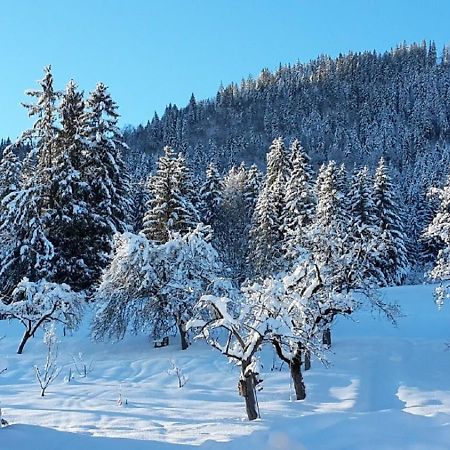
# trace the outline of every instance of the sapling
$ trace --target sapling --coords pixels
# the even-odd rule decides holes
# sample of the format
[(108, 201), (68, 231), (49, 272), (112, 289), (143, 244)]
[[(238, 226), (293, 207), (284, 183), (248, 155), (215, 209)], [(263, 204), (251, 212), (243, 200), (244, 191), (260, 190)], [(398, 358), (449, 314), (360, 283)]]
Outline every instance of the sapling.
[(72, 358), (75, 368), (78, 374), (81, 378), (86, 378), (88, 374), (92, 373), (93, 367), (93, 361), (86, 362), (82, 353), (80, 351), (77, 356), (73, 355)]
[(168, 371), (169, 376), (170, 375), (174, 375), (177, 377), (178, 381), (178, 387), (181, 388), (187, 384), (188, 378), (189, 377), (185, 376), (182, 370), (177, 364), (175, 360), (170, 360), (171, 367)]
[(57, 366), (58, 350), (58, 341), (53, 324), (49, 329), (46, 330), (44, 337), (44, 342), (47, 347), (47, 353), (45, 365), (42, 369), (35, 365), (34, 368), (36, 377), (41, 389), (41, 396), (45, 397), (45, 392), (48, 387), (59, 375), (61, 371), (61, 368)]
[(122, 407), (128, 405), (128, 399), (123, 397), (122, 392), (122, 387), (120, 384), (119, 389), (119, 396), (117, 400), (117, 405)]

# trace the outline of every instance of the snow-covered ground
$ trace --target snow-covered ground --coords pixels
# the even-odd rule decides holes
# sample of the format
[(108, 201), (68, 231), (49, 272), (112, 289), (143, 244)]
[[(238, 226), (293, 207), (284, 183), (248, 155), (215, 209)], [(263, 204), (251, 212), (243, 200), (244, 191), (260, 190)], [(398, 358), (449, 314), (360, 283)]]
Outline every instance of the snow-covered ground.
[[(314, 360), (312, 370), (306, 373), (307, 399), (302, 402), (289, 401), (291, 390), (287, 371), (271, 370), (273, 356), (269, 350), (264, 356), (264, 389), (258, 396), (262, 419), (252, 422), (246, 421), (244, 405), (237, 393), (238, 370), (228, 363), (222, 355), (199, 342), (186, 351), (178, 350), (178, 341), (164, 349), (153, 349), (146, 337), (131, 337), (119, 343), (91, 343), (88, 338), (87, 325), (73, 336), (61, 338), (60, 353), (61, 374), (42, 399), (34, 375), (33, 364), (43, 365), (46, 351), (40, 338), (32, 339), (22, 356), (15, 354), (21, 330), (17, 323), (0, 322), (0, 365), (9, 369), (0, 378), (0, 398), (3, 415), (12, 425), (0, 430), (0, 450), (113, 450), (117, 449), (140, 450), (183, 448), (219, 449), (300, 449), (323, 450), (331, 449), (360, 450), (380, 449), (441, 450), (450, 449), (450, 351), (446, 351), (445, 342), (450, 341), (450, 306), (438, 311), (432, 300), (433, 286), (408, 286), (383, 290), (385, 299), (398, 302), (402, 306), (404, 315), (397, 328), (369, 311), (361, 312), (351, 319), (339, 319), (333, 333), (333, 352), (329, 357), (331, 365), (327, 369)], [(73, 356), (81, 352), (87, 362), (93, 359), (93, 370), (87, 377), (65, 382)], [(189, 379), (182, 389), (177, 388), (177, 377), (168, 373), (173, 359)], [(128, 404), (119, 406), (117, 401), (120, 395)]]

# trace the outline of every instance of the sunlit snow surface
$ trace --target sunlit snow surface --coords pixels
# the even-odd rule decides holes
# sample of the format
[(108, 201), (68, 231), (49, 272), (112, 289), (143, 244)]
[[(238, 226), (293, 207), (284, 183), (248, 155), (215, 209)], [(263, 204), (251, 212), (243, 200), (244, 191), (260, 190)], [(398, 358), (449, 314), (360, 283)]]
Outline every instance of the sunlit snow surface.
[[(450, 448), (450, 353), (444, 344), (450, 341), (450, 308), (448, 304), (439, 312), (432, 301), (432, 285), (384, 289), (385, 299), (398, 302), (402, 306), (404, 315), (396, 328), (371, 311), (361, 312), (351, 320), (340, 319), (333, 332), (333, 352), (329, 355), (330, 367), (326, 368), (313, 360), (313, 369), (306, 374), (308, 396), (304, 402), (290, 401), (291, 389), (286, 367), (272, 371), (273, 355), (269, 349), (263, 356), (264, 388), (258, 395), (262, 419), (252, 422), (247, 422), (242, 400), (237, 393), (238, 371), (217, 352), (198, 342), (182, 353), (175, 339), (168, 348), (154, 349), (146, 337), (130, 337), (119, 343), (92, 343), (87, 339), (88, 325), (71, 337), (61, 337), (60, 352), (61, 376), (42, 399), (34, 377), (33, 364), (42, 365), (45, 355), (40, 336), (32, 340), (21, 357), (15, 354), (21, 331), (17, 323), (0, 322), (0, 336), (6, 336), (0, 343), (0, 369), (8, 367), (7, 372), (0, 376), (0, 398), (3, 415), (12, 425), (0, 430), (0, 450), (141, 450), (185, 448), (216, 449), (253, 449), (368, 450), (373, 449), (442, 450)], [(93, 359), (93, 370), (87, 377), (65, 382), (73, 356), (81, 352), (87, 362)], [(178, 389), (176, 376), (168, 374), (173, 359), (189, 379), (184, 388)], [(118, 406), (119, 395), (129, 404)]]

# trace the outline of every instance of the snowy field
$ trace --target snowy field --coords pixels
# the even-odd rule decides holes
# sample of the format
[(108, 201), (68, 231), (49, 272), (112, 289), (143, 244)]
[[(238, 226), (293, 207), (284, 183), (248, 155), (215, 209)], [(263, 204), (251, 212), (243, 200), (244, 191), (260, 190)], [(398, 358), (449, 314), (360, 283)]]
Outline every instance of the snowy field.
[[(333, 332), (333, 352), (329, 355), (330, 367), (326, 368), (314, 360), (312, 370), (306, 373), (307, 399), (302, 402), (290, 401), (290, 382), (286, 369), (271, 371), (273, 356), (269, 351), (263, 356), (264, 388), (258, 397), (262, 418), (253, 422), (246, 421), (244, 403), (237, 393), (238, 370), (228, 363), (224, 357), (200, 341), (184, 352), (178, 349), (178, 340), (172, 340), (170, 347), (155, 350), (145, 337), (134, 337), (118, 343), (91, 343), (88, 339), (88, 326), (72, 336), (61, 338), (59, 363), (63, 368), (60, 376), (42, 398), (34, 375), (33, 364), (44, 365), (45, 349), (40, 337), (33, 339), (21, 356), (15, 354), (21, 331), (17, 323), (0, 322), (0, 365), (9, 369), (0, 378), (0, 398), (3, 414), (12, 426), (0, 430), (0, 450), (141, 450), (184, 448), (219, 449), (286, 449), (290, 450), (371, 449), (445, 450), (450, 448), (450, 351), (446, 351), (445, 342), (450, 341), (450, 309), (448, 305), (439, 312), (433, 302), (431, 285), (384, 289), (385, 299), (400, 303), (404, 315), (397, 328), (369, 311), (361, 312), (350, 320), (340, 318)], [(85, 377), (66, 382), (73, 355), (83, 352), (85, 361), (93, 360), (93, 371)], [(179, 390), (176, 377), (168, 373), (173, 359), (189, 379), (185, 386)], [(128, 404), (118, 405), (119, 395)]]

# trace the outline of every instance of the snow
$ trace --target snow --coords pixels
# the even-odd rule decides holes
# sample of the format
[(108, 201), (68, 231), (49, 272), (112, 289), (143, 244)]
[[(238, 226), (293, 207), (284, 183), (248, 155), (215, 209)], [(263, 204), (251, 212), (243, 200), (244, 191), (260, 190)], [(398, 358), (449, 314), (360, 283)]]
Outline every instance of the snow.
[[(362, 450), (380, 449), (447, 450), (450, 440), (450, 353), (446, 351), (446, 342), (450, 341), (450, 307), (447, 301), (439, 312), (433, 301), (433, 286), (426, 285), (383, 289), (384, 300), (400, 303), (404, 314), (396, 328), (371, 310), (361, 311), (350, 318), (339, 318), (333, 331), (333, 346), (328, 368), (315, 361), (305, 376), (308, 397), (302, 402), (290, 401), (292, 390), (286, 368), (272, 371), (273, 354), (267, 350), (262, 356), (261, 376), (264, 380), (264, 389), (257, 394), (262, 418), (252, 422), (246, 421), (244, 404), (237, 392), (239, 369), (203, 342), (196, 342), (186, 351), (178, 350), (179, 340), (174, 338), (168, 348), (154, 349), (151, 340), (145, 337), (128, 337), (117, 343), (94, 343), (88, 340), (89, 322), (87, 317), (81, 329), (72, 336), (59, 336), (59, 362), (62, 367), (61, 375), (48, 389), (45, 397), (41, 399), (39, 387), (34, 377), (33, 365), (42, 365), (45, 359), (45, 346), (40, 335), (30, 342), (23, 355), (14, 354), (23, 329), (18, 322), (0, 321), (0, 366), (9, 368), (0, 377), (0, 398), (3, 416), (11, 425), (0, 430), (0, 450), (88, 450), (217, 449)], [(65, 382), (74, 356), (81, 352), (86, 362), (93, 360), (93, 370), (84, 378), (77, 376), (69, 383)], [(170, 374), (172, 359), (189, 380), (180, 390), (176, 376)], [(119, 396), (128, 403), (119, 407)]]

